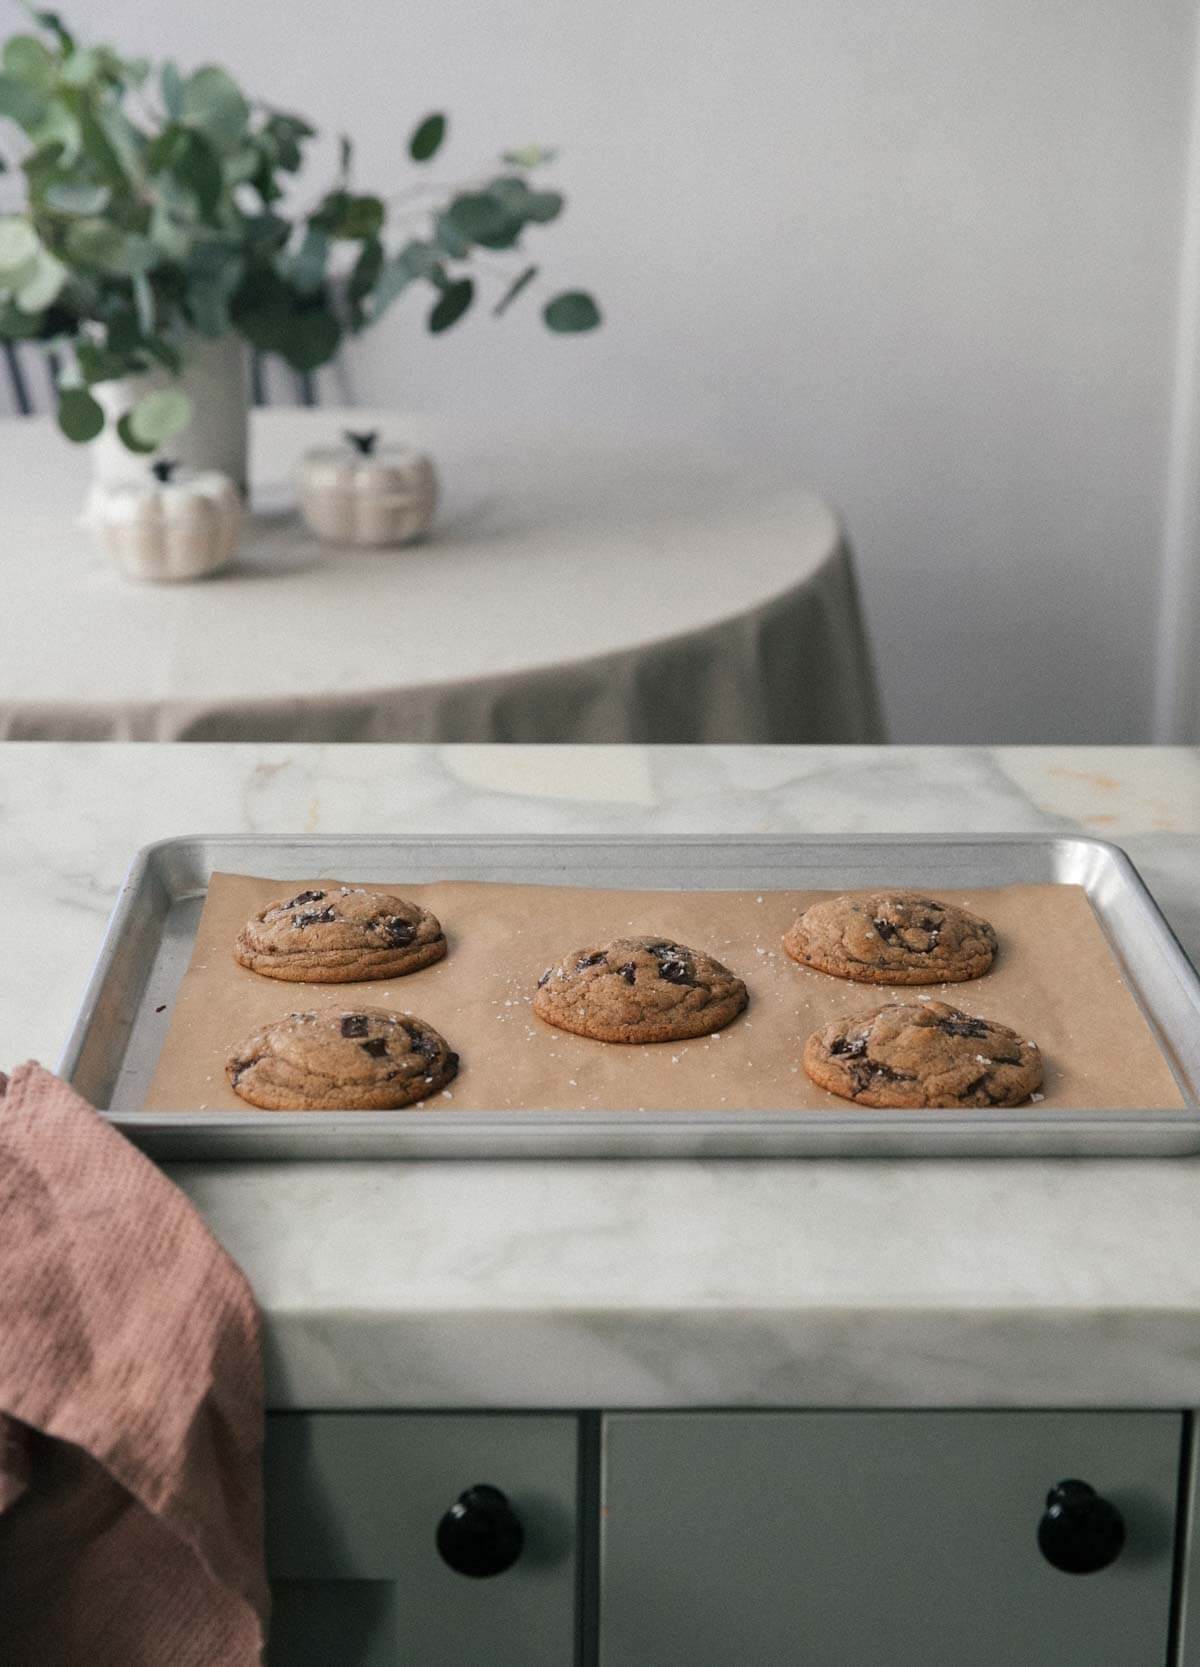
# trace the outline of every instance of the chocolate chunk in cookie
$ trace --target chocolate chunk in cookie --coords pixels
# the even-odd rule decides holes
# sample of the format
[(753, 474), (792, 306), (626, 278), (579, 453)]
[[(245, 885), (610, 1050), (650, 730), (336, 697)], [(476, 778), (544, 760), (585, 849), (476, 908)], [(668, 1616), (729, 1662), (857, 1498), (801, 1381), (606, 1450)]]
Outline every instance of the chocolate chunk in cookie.
[(884, 1006), (831, 1022), (808, 1038), (803, 1057), (805, 1071), (818, 1086), (847, 1099), (875, 1108), (977, 1108), (1013, 1106), (1025, 1101), (1042, 1083), (1043, 1069), (1039, 1048), (1002, 1024), (968, 1015), (942, 1002), (919, 1001)]
[(348, 1011), (337, 1007), (291, 1014), (259, 1029), (232, 1053), (225, 1066), (229, 1082), (239, 1096), (257, 1107), (273, 1110), (378, 1110), (402, 1108), (443, 1089), (455, 1077), (460, 1060), (437, 1031), (420, 1020), (369, 1006)]
[(616, 940), (603, 948), (580, 948), (541, 976), (533, 1000), (534, 1013), (555, 1026), (596, 1040), (631, 1043), (676, 1041), (708, 1034), (726, 1025), (744, 1009), (749, 998), (743, 981), (708, 955), (663, 938), (641, 937)]
[(996, 933), (989, 923), (964, 908), (909, 891), (890, 891), (870, 894), (852, 894), (818, 902), (805, 911), (784, 936), (783, 943), (790, 958), (821, 971), (853, 981), (903, 985), (967, 981), (988, 972), (997, 949)]
[(387, 893), (346, 886), (304, 890), (289, 898), (270, 904), (251, 919), (240, 932), (233, 952), (237, 962), (255, 972), (275, 979), (320, 983), (338, 983), (400, 976), (434, 963), (446, 954), (446, 940), (437, 918), (417, 905)]

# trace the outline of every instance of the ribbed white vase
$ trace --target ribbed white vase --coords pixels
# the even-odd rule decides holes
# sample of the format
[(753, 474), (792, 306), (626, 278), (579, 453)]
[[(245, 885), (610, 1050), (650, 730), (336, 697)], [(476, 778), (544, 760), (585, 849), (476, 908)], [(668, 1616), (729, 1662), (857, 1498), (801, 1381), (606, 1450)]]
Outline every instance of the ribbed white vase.
[(189, 470), (215, 470), (230, 477), (244, 495), (248, 489), (248, 424), (249, 384), (246, 347), (241, 339), (232, 335), (218, 339), (191, 337), (182, 345), (184, 364), (179, 378), (159, 369), (137, 376), (95, 385), (92, 390), (109, 420), (102, 434), (91, 444), (93, 485), (103, 487), (146, 480), (149, 458), (126, 449), (117, 433), (116, 422), (145, 392), (169, 386), (181, 388), (193, 405), (190, 424), (163, 446), (160, 453)]

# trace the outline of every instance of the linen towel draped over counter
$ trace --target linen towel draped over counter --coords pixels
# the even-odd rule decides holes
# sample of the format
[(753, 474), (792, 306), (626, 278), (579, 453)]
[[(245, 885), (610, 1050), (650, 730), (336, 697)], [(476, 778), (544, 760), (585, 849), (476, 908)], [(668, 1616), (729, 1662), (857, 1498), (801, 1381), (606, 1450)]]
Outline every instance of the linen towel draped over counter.
[(182, 1193), (63, 1083), (34, 1064), (0, 1080), (0, 1660), (12, 1667), (255, 1667), (261, 1658), (268, 1602), (262, 1544), (262, 1384), (257, 1311), (246, 1281)]

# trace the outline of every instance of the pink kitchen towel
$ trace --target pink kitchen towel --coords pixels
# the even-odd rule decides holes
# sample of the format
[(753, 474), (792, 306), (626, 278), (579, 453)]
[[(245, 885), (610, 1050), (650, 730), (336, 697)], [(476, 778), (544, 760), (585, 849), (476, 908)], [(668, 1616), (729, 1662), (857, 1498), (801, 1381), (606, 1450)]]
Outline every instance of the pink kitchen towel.
[(263, 1397), (258, 1314), (248, 1283), (183, 1194), (66, 1085), (34, 1063), (0, 1079), (0, 1662), (16, 1667), (259, 1667), (268, 1609), (262, 1526)]

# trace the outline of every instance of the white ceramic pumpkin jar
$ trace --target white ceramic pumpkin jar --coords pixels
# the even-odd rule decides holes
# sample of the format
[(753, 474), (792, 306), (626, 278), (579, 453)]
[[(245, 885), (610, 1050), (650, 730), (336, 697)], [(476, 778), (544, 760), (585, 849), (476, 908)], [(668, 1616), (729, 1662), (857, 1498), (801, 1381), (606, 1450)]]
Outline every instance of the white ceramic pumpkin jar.
[(236, 548), (242, 520), (241, 497), (229, 476), (216, 471), (178, 471), (174, 463), (159, 460), (150, 466), (146, 479), (93, 488), (89, 504), (89, 520), (98, 542), (126, 577), (140, 581), (163, 582), (194, 580), (218, 571), (230, 564)]
[(345, 432), (345, 447), (313, 451), (302, 460), (299, 473), (300, 506), (307, 524), (319, 538), (337, 544), (380, 547), (404, 545), (426, 534), (432, 523), (437, 497), (437, 481), (432, 462), (425, 454), (403, 446), (378, 446), (378, 432)]

